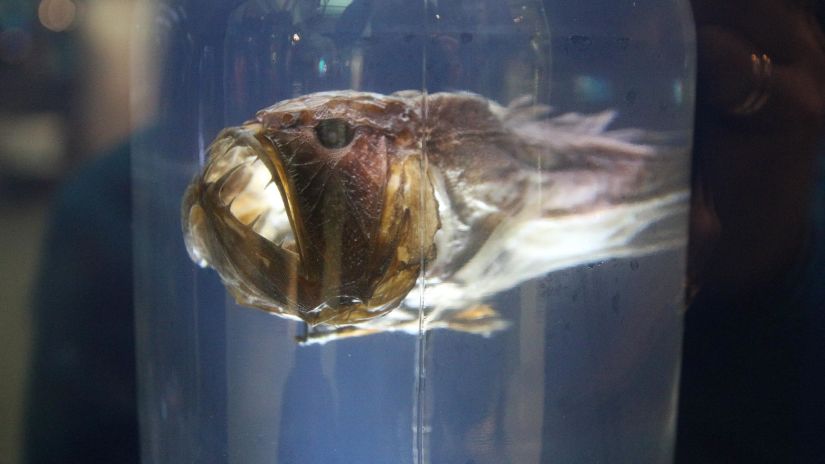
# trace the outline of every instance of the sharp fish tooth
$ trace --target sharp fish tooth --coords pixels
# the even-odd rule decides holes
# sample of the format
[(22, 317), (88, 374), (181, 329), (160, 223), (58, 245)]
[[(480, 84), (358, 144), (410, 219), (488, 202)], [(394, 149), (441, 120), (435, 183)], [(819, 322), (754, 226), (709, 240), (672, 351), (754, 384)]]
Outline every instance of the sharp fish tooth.
[(258, 230), (259, 221), (261, 220), (264, 215), (265, 214), (261, 213), (252, 221), (247, 225), (252, 229), (252, 230), (257, 232)]
[[(235, 176), (245, 171), (248, 167), (248, 163), (239, 163), (231, 168), (224, 174), (220, 177), (216, 183), (219, 187), (221, 201), (226, 205), (231, 207), (232, 204), (244, 190), (245, 186), (241, 188), (231, 184)], [(228, 187), (231, 191), (227, 192)]]
[(296, 253), (298, 252), (295, 240), (290, 237), (289, 238), (289, 239), (283, 241), (280, 245), (283, 249)]

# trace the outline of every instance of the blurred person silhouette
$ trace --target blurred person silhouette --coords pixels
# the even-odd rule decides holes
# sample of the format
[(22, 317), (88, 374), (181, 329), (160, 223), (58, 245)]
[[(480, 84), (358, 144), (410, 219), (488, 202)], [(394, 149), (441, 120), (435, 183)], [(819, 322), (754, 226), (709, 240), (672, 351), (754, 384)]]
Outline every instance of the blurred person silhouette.
[(33, 299), (32, 317), (33, 341), (31, 368), (27, 399), (24, 463), (133, 463), (139, 462), (132, 285), (130, 168), (128, 145), (124, 145), (89, 163), (60, 187), (53, 206)]
[[(76, 167), (54, 194), (34, 285), (31, 292), (31, 349), (23, 428), (22, 461), (34, 463), (138, 462), (132, 295), (129, 143), (96, 155), (83, 166), (74, 166), (90, 154), (90, 146), (100, 147), (123, 135), (114, 132), (128, 124), (120, 97), (111, 90), (125, 88), (119, 66), (100, 67), (100, 63), (112, 64), (102, 54), (121, 44), (106, 41), (104, 48), (96, 40), (112, 28), (90, 27), (101, 4), (79, 4), (85, 14), (74, 16), (75, 2), (16, 2), (37, 21), (35, 30), (60, 44), (59, 51), (39, 55), (45, 69), (58, 68), (60, 76), (70, 71), (72, 81), (63, 85), (60, 95), (39, 91), (39, 72), (25, 73), (18, 86), (3, 90), (19, 92), (30, 106), (55, 105), (69, 113), (71, 146), (67, 147), (67, 167)], [(88, 82), (118, 84), (105, 88), (94, 88), (90, 96)], [(82, 123), (104, 121), (91, 133)], [(62, 19), (70, 21), (56, 29), (53, 21)], [(109, 110), (104, 117), (88, 108)], [(105, 23), (116, 23), (116, 19), (106, 18)], [(107, 118), (116, 113), (121, 119)]]
[[(790, 0), (693, 0), (699, 39), (699, 85), (694, 158), (695, 191), (691, 225), (691, 277), (693, 302), (687, 312), (677, 458), (679, 463), (782, 462), (819, 462), (825, 453), (820, 442), (825, 411), (820, 392), (825, 391), (825, 239), (821, 184), (815, 189), (815, 161), (821, 149), (825, 97), (825, 41), (813, 11), (823, 4)], [(36, 295), (34, 318), (36, 340), (28, 409), (27, 462), (138, 462), (138, 443), (134, 364), (128, 147), (123, 147), (86, 167), (64, 186), (55, 205)]]
[(678, 463), (747, 463), (823, 462), (825, 427), (825, 295), (825, 210), (822, 168), (825, 128), (825, 39), (822, 28), (825, 3), (790, 0), (692, 0), (698, 33), (698, 78), (689, 272), (695, 297), (686, 314), (677, 447)]

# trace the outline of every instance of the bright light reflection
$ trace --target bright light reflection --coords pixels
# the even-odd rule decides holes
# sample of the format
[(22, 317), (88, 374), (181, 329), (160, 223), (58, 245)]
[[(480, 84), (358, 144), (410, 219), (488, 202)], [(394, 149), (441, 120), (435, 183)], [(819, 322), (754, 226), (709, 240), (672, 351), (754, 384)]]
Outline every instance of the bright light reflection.
[(673, 97), (676, 104), (682, 104), (684, 99), (684, 89), (683, 84), (681, 80), (675, 80), (673, 83)]
[(74, 23), (77, 7), (71, 0), (42, 0), (38, 7), (38, 17), (42, 25), (51, 31), (58, 32), (66, 30)]
[(577, 76), (574, 80), (574, 88), (577, 95), (586, 101), (591, 102), (603, 102), (612, 98), (612, 88), (609, 81), (599, 77), (587, 75)]

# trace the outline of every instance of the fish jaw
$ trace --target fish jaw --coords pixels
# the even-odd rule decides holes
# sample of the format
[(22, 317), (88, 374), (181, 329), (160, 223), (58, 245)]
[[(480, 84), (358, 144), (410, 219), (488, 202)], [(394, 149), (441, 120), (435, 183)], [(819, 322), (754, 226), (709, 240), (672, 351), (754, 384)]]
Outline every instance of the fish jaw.
[[(265, 148), (257, 137), (261, 126), (249, 125), (224, 130), (210, 147), (206, 165), (187, 188), (182, 205), (182, 221), (185, 243), (190, 256), (201, 267), (212, 267), (217, 271), (225, 285), (239, 303), (299, 319), (303, 310), (299, 291), (311, 282), (303, 277), (304, 272), (297, 246), (282, 242), (277, 244), (276, 237), (294, 237), (294, 227), (282, 217), (289, 216), (277, 179), (277, 171), (266, 165)], [(254, 227), (274, 209), (273, 222), (279, 222), (270, 233), (262, 234)]]
[[(210, 147), (207, 164), (187, 189), (182, 206), (184, 239), (191, 258), (201, 266), (214, 268), (237, 302), (312, 324), (350, 324), (378, 317), (397, 307), (417, 281), (422, 265), (434, 256), (433, 236), (438, 226), (437, 208), (430, 183), (422, 168), (420, 151), (406, 149), (388, 156), (380, 184), (355, 186), (346, 182), (331, 182), (327, 187), (312, 190), (307, 184), (312, 174), (302, 173), (299, 158), (281, 134), (275, 133), (258, 120), (222, 132)], [(349, 177), (356, 180), (360, 166), (355, 161), (348, 164), (340, 161), (334, 166), (345, 174), (350, 167), (357, 172)], [(356, 220), (364, 213), (372, 222), (365, 235), (363, 223)], [(379, 191), (369, 199), (357, 194), (358, 189)], [(367, 247), (350, 246), (357, 240), (368, 240)]]

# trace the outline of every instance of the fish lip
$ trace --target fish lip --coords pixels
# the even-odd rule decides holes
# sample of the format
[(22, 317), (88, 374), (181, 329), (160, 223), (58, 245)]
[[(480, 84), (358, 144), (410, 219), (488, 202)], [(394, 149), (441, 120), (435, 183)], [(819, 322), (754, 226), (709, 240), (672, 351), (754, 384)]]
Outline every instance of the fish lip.
[[(264, 163), (280, 193), (290, 224), (295, 241), (299, 260), (299, 268), (303, 277), (307, 277), (312, 273), (311, 264), (305, 230), (305, 226), (296, 201), (295, 188), (287, 173), (282, 152), (277, 143), (267, 136), (264, 125), (257, 121), (244, 124), (241, 128), (249, 132), (254, 138), (259, 146), (254, 151), (258, 159)], [(281, 247), (284, 251), (293, 252)]]

